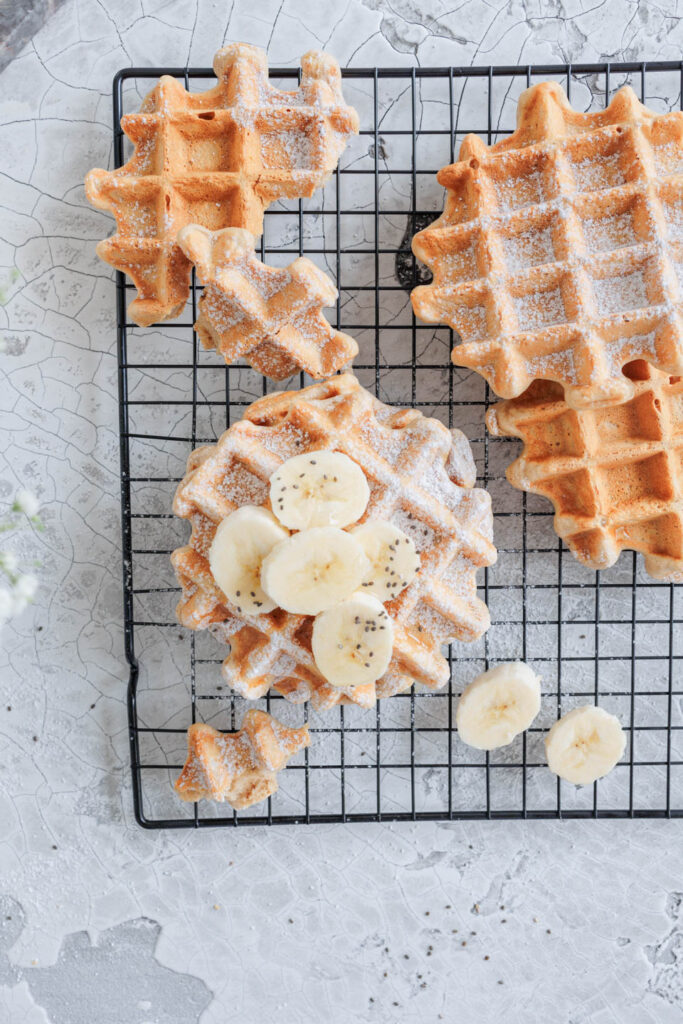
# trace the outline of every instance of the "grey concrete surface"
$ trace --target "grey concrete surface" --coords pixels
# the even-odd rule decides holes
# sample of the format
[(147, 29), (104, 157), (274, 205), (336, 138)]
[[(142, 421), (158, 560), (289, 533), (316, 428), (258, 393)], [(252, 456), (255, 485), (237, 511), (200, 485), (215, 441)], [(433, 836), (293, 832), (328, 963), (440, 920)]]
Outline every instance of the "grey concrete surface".
[(475, 823), (334, 826), (147, 834), (134, 824), (130, 796), (121, 615), (113, 274), (94, 255), (95, 242), (110, 232), (112, 222), (85, 202), (82, 180), (89, 167), (111, 162), (110, 88), (113, 72), (128, 64), (204, 64), (225, 40), (243, 40), (267, 47), (273, 64), (294, 63), (308, 47), (325, 47), (343, 63), (426, 65), (613, 59), (681, 59), (683, 32), (677, 3), (480, 0), (451, 4), (441, 0), (320, 0), (118, 0), (67, 0), (0, 73), (0, 279), (8, 298), (0, 314), (9, 352), (0, 356), (0, 497), (26, 485), (42, 497), (46, 531), (32, 539), (43, 565), (37, 603), (2, 632), (0, 666), (0, 1020), (20, 1024), (260, 1024), (439, 1021), (577, 1024), (679, 1024), (683, 1014), (683, 927), (680, 824), (657, 821), (558, 823)]

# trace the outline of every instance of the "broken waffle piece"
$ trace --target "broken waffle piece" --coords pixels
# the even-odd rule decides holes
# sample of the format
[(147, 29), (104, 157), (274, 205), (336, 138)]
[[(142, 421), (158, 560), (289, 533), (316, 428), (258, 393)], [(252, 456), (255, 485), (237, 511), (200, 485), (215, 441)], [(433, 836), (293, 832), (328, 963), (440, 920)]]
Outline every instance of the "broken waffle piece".
[(309, 197), (333, 172), (350, 135), (358, 133), (358, 114), (342, 100), (340, 67), (330, 55), (313, 51), (301, 58), (301, 83), (295, 91), (282, 91), (269, 84), (266, 52), (254, 46), (236, 44), (220, 49), (213, 60), (218, 84), (206, 92), (189, 93), (175, 77), (163, 76), (142, 103), (140, 112), (123, 116), (120, 126), (136, 148), (127, 163), (114, 171), (92, 170), (85, 179), (86, 195), (92, 204), (115, 215), (117, 232), (96, 247), (99, 257), (130, 276), (139, 293), (128, 308), (130, 318), (141, 327), (178, 316), (189, 297), (190, 262), (176, 242), (180, 228), (192, 222), (213, 230), (238, 226), (260, 236), (264, 211), (276, 199)]
[(185, 801), (204, 799), (228, 802), (233, 808), (240, 810), (266, 799), (278, 789), (277, 774), (296, 753), (311, 744), (308, 726), (293, 729), (286, 727), (266, 712), (252, 709), (245, 714), (241, 729), (235, 733), (223, 733), (206, 724), (194, 723), (188, 730), (188, 756), (182, 772), (175, 784), (176, 793)]
[(623, 549), (643, 552), (646, 571), (656, 579), (683, 582), (683, 379), (663, 374), (641, 360), (627, 366), (624, 372), (634, 395), (624, 403), (595, 409), (570, 409), (558, 384), (538, 381), (520, 397), (499, 403), (487, 412), (487, 427), (496, 436), (519, 437), (525, 444), (521, 455), (507, 468), (506, 475), (512, 486), (548, 498), (555, 507), (554, 528), (580, 562), (594, 569), (605, 569), (615, 562)]
[(358, 346), (352, 338), (334, 329), (321, 311), (336, 302), (338, 294), (330, 279), (307, 258), (301, 257), (285, 268), (266, 266), (255, 254), (256, 238), (245, 229), (227, 228), (215, 233), (196, 225), (188, 225), (178, 233), (178, 243), (185, 254), (195, 265), (199, 279), (205, 287), (198, 304), (198, 317), (195, 328), (204, 347), (217, 350), (230, 365), (242, 357), (260, 372), (274, 380), (282, 380), (301, 370), (316, 378), (333, 374), (358, 353)]
[[(433, 690), (446, 685), (451, 673), (441, 646), (451, 639), (474, 641), (489, 627), (489, 612), (477, 594), (476, 570), (495, 561), (490, 495), (475, 486), (476, 473), (467, 438), (412, 409), (394, 410), (375, 398), (349, 373), (300, 390), (270, 394), (253, 403), (217, 443), (194, 451), (174, 500), (174, 512), (192, 523), (191, 541), (171, 556), (183, 592), (176, 611), (182, 624), (193, 629), (209, 629), (231, 648), (222, 668), (225, 681), (242, 696), (256, 700), (273, 688), (294, 703), (310, 700), (317, 709), (348, 702), (367, 707), (418, 682)], [(262, 563), (286, 555), (292, 541), (310, 548), (310, 557), (268, 567), (258, 578), (266, 593), (270, 584), (276, 608), (262, 614), (240, 603), (244, 587), (223, 593), (210, 570), (214, 538), (237, 507), (271, 506), (274, 513), (304, 528), (273, 548)], [(292, 593), (303, 586), (298, 574), (306, 569), (306, 589), (315, 574), (326, 588), (333, 580), (340, 585), (332, 603), (310, 605), (310, 613), (283, 609), (289, 577)], [(359, 572), (348, 581), (346, 567), (324, 557), (310, 569), (308, 562), (321, 550), (314, 535), (326, 530), (342, 535), (359, 555)], [(308, 527), (310, 511), (315, 521), (328, 512), (349, 530), (334, 526)], [(380, 587), (376, 580), (380, 570), (392, 581)], [(357, 467), (348, 477), (343, 467), (347, 459)], [(343, 478), (350, 482), (345, 496), (337, 487)], [(371, 524), (388, 524), (396, 530), (389, 534)], [(298, 496), (293, 502), (282, 488), (291, 486)], [(272, 586), (273, 567), (279, 580), (276, 594)], [(356, 491), (358, 469), (366, 477)], [(295, 460), (308, 457), (310, 471)], [(353, 516), (367, 529), (358, 534)]]
[(536, 378), (561, 383), (568, 405), (577, 408), (623, 401), (633, 394), (632, 383), (620, 372), (626, 363), (643, 358), (670, 375), (683, 372), (683, 112), (657, 115), (643, 106), (629, 87), (620, 88), (606, 110), (588, 114), (573, 110), (558, 83), (544, 82), (529, 89), (519, 98), (517, 131), (490, 147), (473, 134), (462, 142), (458, 162), (439, 171), (438, 181), (447, 188), (446, 206), (440, 218), (413, 238), (413, 252), (433, 271), (433, 283), (412, 290), (414, 313), (426, 322), (447, 322), (461, 337), (452, 354), (454, 364), (478, 370), (501, 398), (519, 397)]

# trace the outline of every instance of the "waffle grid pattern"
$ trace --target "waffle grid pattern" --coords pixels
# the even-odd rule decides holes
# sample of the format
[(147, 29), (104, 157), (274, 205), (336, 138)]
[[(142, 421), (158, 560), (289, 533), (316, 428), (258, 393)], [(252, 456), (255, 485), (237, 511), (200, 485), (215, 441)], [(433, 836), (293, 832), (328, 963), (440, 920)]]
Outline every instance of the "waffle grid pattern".
[[(209, 634), (179, 628), (174, 610), (180, 595), (169, 562), (171, 551), (187, 541), (187, 531), (169, 510), (189, 453), (201, 443), (212, 444), (256, 397), (275, 388), (242, 367), (225, 367), (217, 352), (205, 352), (193, 330), (201, 288), (195, 280), (182, 318), (150, 330), (139, 330), (126, 319), (126, 304), (135, 291), (121, 274), (117, 278), (126, 656), (130, 665), (129, 710), (133, 794), (138, 821), (147, 828), (193, 828), (302, 822), (514, 818), (666, 817), (683, 815), (683, 587), (649, 580), (634, 554), (624, 554), (613, 568), (596, 573), (579, 565), (553, 533), (550, 502), (512, 489), (504, 476), (520, 442), (490, 436), (484, 428), (485, 411), (497, 400), (479, 376), (448, 364), (453, 334), (410, 317), (408, 293), (418, 282), (418, 265), (410, 251), (411, 234), (443, 210), (443, 191), (434, 185), (438, 168), (453, 160), (465, 132), (478, 132), (490, 145), (513, 129), (516, 98), (527, 85), (554, 77), (585, 110), (591, 86), (594, 110), (607, 104), (617, 87), (628, 80), (648, 105), (662, 111), (680, 106), (683, 64), (631, 65), (570, 67), (439, 69), (352, 69), (343, 72), (345, 99), (361, 113), (360, 135), (325, 189), (324, 202), (275, 203), (266, 211), (260, 257), (273, 265), (304, 255), (323, 265), (341, 292), (329, 322), (357, 339), (361, 350), (353, 366), (363, 385), (397, 408), (412, 406), (464, 430), (473, 444), (479, 484), (492, 493), (498, 562), (482, 572), (480, 595), (491, 611), (492, 627), (478, 642), (450, 645), (451, 682), (440, 692), (408, 690), (367, 709), (347, 704), (318, 713), (309, 704), (293, 705), (275, 692), (254, 703), (291, 727), (309, 723), (312, 743), (279, 774), (280, 790), (265, 804), (233, 814), (222, 805), (183, 805), (172, 790), (186, 755), (187, 726), (198, 720), (230, 732), (240, 727), (245, 709), (242, 697), (232, 697), (219, 674), (224, 652)], [(455, 705), (464, 685), (490, 665), (517, 658), (528, 661), (543, 678), (541, 716), (528, 733), (503, 752), (482, 754), (462, 746), (454, 730)], [(558, 715), (581, 703), (596, 702), (619, 716), (629, 742), (622, 764), (596, 786), (577, 791), (552, 777), (545, 766), (542, 737)], [(117, 125), (122, 112), (135, 108), (163, 69), (130, 69), (117, 76), (114, 93), (115, 161), (124, 163), (124, 139)], [(187, 89), (205, 89), (211, 68), (169, 69)], [(277, 85), (293, 88), (296, 71), (272, 72)]]
[(683, 373), (683, 225), (677, 209), (683, 200), (683, 113), (653, 117), (627, 88), (616, 95), (605, 114), (578, 115), (566, 107), (558, 88), (542, 87), (529, 118), (538, 131), (520, 131), (519, 149), (506, 139), (489, 150), (479, 138), (465, 139), (458, 162), (442, 170), (438, 180), (450, 191), (444, 216), (414, 239), (415, 253), (434, 271), (434, 283), (417, 289), (414, 301), (417, 314), (427, 320), (448, 322), (463, 338), (453, 351), (454, 362), (481, 371), (497, 394), (509, 399), (522, 393), (534, 379), (552, 379), (565, 386), (568, 404), (578, 407), (625, 399), (632, 390), (620, 377), (621, 366), (640, 357), (671, 373)]
[(634, 390), (633, 397), (622, 404), (594, 409), (571, 409), (557, 386), (538, 381), (525, 396), (495, 405), (486, 416), (489, 427), (494, 434), (520, 437), (525, 445), (523, 453), (507, 470), (508, 478), (512, 484), (549, 498), (555, 507), (557, 532), (584, 564), (601, 570), (615, 563), (624, 548), (643, 552), (646, 571), (653, 577), (683, 581), (683, 385), (681, 378), (664, 375), (642, 361), (627, 366)]
[[(295, 704), (310, 698), (316, 710), (346, 702), (372, 708), (377, 698), (408, 690), (414, 680), (433, 690), (443, 687), (451, 674), (439, 648), (450, 636), (466, 642), (480, 637), (489, 625), (489, 613), (476, 594), (476, 570), (495, 562), (489, 495), (472, 486), (477, 474), (461, 435), (451, 436), (441, 424), (414, 411), (393, 411), (362, 391), (354, 377), (345, 375), (296, 393), (296, 405), (289, 394), (264, 397), (246, 411), (244, 420), (230, 428), (215, 448), (205, 447), (191, 461), (188, 475), (178, 489), (174, 510), (192, 522), (191, 546), (177, 549), (171, 557), (184, 590), (178, 611), (180, 622), (193, 629), (213, 623), (213, 633), (232, 647), (223, 667), (225, 681), (243, 697), (262, 697), (272, 686)], [(323, 449), (342, 451), (363, 467), (372, 493), (364, 518), (394, 521), (411, 536), (421, 557), (421, 573), (386, 609), (394, 622), (394, 653), (388, 671), (375, 683), (346, 690), (329, 686), (316, 670), (310, 646), (310, 617), (274, 612), (264, 616), (248, 616), (231, 605), (222, 605), (222, 595), (213, 581), (206, 558), (217, 524), (250, 494), (258, 505), (268, 497), (267, 481), (281, 463), (291, 456)]]
[(337, 291), (330, 278), (306, 258), (300, 258), (285, 268), (269, 267), (255, 256), (256, 237), (241, 229), (227, 229), (216, 234), (195, 226), (188, 226), (179, 233), (179, 243), (193, 263), (204, 290), (199, 302), (199, 315), (195, 328), (205, 348), (216, 348), (229, 364), (243, 356), (255, 369), (274, 380), (283, 380), (302, 370), (317, 378), (333, 374), (358, 353), (357, 345), (350, 337), (334, 330), (324, 316), (323, 308), (333, 306), (337, 299)]
[(203, 93), (189, 92), (175, 77), (165, 76), (146, 97), (139, 112), (125, 115), (121, 126), (136, 148), (131, 160), (112, 173), (95, 169), (86, 178), (86, 193), (92, 203), (115, 214), (117, 233), (98, 245), (100, 257), (131, 276), (139, 291), (128, 313), (140, 326), (178, 315), (189, 297), (191, 265), (176, 242), (177, 231), (192, 222), (213, 230), (234, 226), (261, 235), (264, 209), (278, 198), (308, 196), (327, 179), (356, 124), (354, 111), (344, 105), (338, 86), (338, 69), (320, 53), (302, 57), (302, 82), (295, 92), (283, 92), (270, 86), (263, 53), (254, 47), (238, 44), (219, 50), (214, 63), (218, 85)]

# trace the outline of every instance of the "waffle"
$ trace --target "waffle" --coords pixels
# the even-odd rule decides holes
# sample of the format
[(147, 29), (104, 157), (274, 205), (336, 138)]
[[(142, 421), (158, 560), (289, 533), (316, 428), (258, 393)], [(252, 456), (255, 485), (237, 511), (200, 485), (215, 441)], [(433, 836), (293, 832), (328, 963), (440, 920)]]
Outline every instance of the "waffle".
[(217, 349), (229, 364), (243, 356), (256, 370), (275, 380), (282, 380), (301, 370), (316, 378), (332, 374), (358, 353), (358, 346), (351, 337), (333, 329), (323, 315), (322, 309), (335, 303), (338, 292), (328, 277), (308, 259), (301, 257), (285, 268), (267, 267), (254, 253), (255, 237), (243, 229), (229, 228), (213, 233), (194, 224), (181, 229), (177, 240), (183, 251), (195, 265), (200, 280), (205, 286), (198, 307), (198, 317), (195, 328), (204, 347)]
[(507, 478), (516, 487), (549, 498), (555, 507), (555, 529), (581, 563), (600, 570), (613, 564), (625, 548), (644, 553), (646, 571), (655, 578), (683, 582), (683, 380), (663, 374), (641, 360), (624, 368), (634, 389), (633, 397), (622, 404), (596, 409), (571, 410), (556, 383), (536, 382), (523, 396), (497, 404), (487, 414), (488, 427), (494, 435), (520, 437), (524, 443), (523, 453), (507, 470)]
[(245, 714), (241, 730), (235, 733), (224, 734), (206, 724), (194, 723), (188, 730), (188, 756), (182, 772), (175, 784), (176, 793), (185, 801), (196, 801), (203, 798), (229, 802), (235, 809), (240, 810), (266, 799), (278, 789), (277, 774), (294, 754), (309, 745), (310, 739), (307, 725), (297, 729), (287, 728), (266, 712), (252, 709)]
[[(232, 649), (222, 668), (226, 682), (241, 695), (255, 700), (273, 687), (292, 702), (311, 700), (316, 709), (349, 702), (371, 707), (379, 697), (406, 690), (415, 680), (430, 688), (442, 687), (450, 677), (449, 664), (440, 651), (447, 639), (474, 640), (489, 627), (488, 609), (476, 594), (476, 569), (495, 562), (490, 499), (485, 491), (474, 488), (476, 473), (466, 437), (413, 410), (392, 410), (365, 391), (353, 376), (346, 374), (299, 391), (270, 394), (252, 404), (216, 444), (193, 451), (174, 501), (174, 512), (192, 523), (190, 544), (175, 551), (171, 558), (183, 591), (177, 610), (180, 622), (191, 629), (208, 628)], [(206, 558), (218, 523), (236, 507), (246, 504), (268, 505), (268, 479), (283, 461), (298, 453), (326, 449), (342, 451), (362, 467), (370, 486), (370, 499), (364, 517), (390, 520), (412, 537), (420, 554), (421, 570), (403, 593), (385, 605), (394, 625), (394, 650), (388, 670), (376, 683), (345, 689), (331, 687), (317, 670), (311, 651), (312, 617), (277, 610), (257, 617), (238, 612), (215, 584)]]
[(99, 257), (130, 276), (139, 293), (129, 307), (129, 317), (141, 327), (179, 315), (189, 295), (190, 263), (175, 240), (179, 229), (192, 222), (214, 230), (229, 226), (242, 227), (259, 236), (265, 208), (277, 199), (307, 197), (323, 184), (335, 168), (349, 135), (358, 131), (357, 113), (343, 102), (339, 65), (328, 55), (313, 51), (301, 58), (302, 80), (297, 91), (280, 91), (269, 84), (266, 53), (256, 47), (236, 43), (217, 52), (213, 63), (218, 84), (207, 92), (190, 93), (173, 77), (163, 76), (143, 102), (140, 112), (122, 117), (121, 126), (136, 148), (126, 165), (112, 172), (95, 169), (86, 178), (86, 195), (92, 204), (115, 214), (117, 233), (97, 246)]
[(413, 239), (413, 252), (433, 270), (433, 282), (412, 291), (415, 314), (427, 322), (447, 322), (462, 338), (451, 356), (456, 364), (478, 370), (501, 398), (520, 396), (536, 378), (561, 383), (568, 403), (575, 408), (622, 401), (633, 395), (632, 383), (620, 371), (627, 362), (643, 358), (669, 374), (683, 373), (682, 299), (683, 265), (683, 112), (656, 115), (642, 106), (629, 86), (620, 89), (604, 112), (585, 114), (573, 110), (559, 84), (543, 83), (527, 90), (519, 100), (517, 131), (489, 148), (474, 134), (464, 138), (458, 162), (441, 170), (437, 179), (449, 190), (443, 215)]

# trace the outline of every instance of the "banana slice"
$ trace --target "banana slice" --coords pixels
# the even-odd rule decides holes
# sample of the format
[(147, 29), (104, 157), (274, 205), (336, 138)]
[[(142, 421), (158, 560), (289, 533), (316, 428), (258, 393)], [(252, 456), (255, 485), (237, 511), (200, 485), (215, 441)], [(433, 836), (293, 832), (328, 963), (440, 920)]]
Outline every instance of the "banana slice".
[(237, 610), (255, 614), (262, 614), (273, 610), (276, 606), (274, 601), (267, 596), (260, 583), (261, 562), (274, 546), (288, 537), (288, 532), (266, 508), (248, 505), (237, 509), (222, 520), (217, 529), (209, 553), (210, 569), (217, 584)]
[(347, 688), (367, 684), (375, 681), (385, 673), (391, 660), (393, 645), (393, 623), (379, 599), (361, 592), (355, 594), (318, 615), (314, 622), (312, 636), (312, 650), (316, 665), (321, 673), (332, 686)]
[(599, 706), (588, 705), (574, 709), (559, 719), (550, 730), (545, 739), (546, 754), (550, 770), (567, 781), (579, 785), (590, 784), (609, 773), (621, 758), (625, 749), (626, 737), (618, 719)]
[(369, 499), (369, 487), (364, 473), (356, 463), (341, 452), (322, 450), (294, 456), (283, 463), (270, 479), (270, 498), (274, 513), (283, 524), (291, 529), (299, 530), (327, 526), (343, 527), (355, 522), (363, 515)]
[(420, 567), (420, 561), (413, 541), (401, 530), (387, 521), (372, 520), (355, 528), (351, 532), (355, 539), (359, 541), (370, 563), (370, 570), (361, 585), (382, 602), (394, 598), (411, 583)]
[(489, 750), (508, 745), (520, 733), (528, 728), (540, 710), (541, 699), (540, 680), (524, 662), (514, 662), (500, 665), (480, 675), (464, 690), (457, 707), (456, 720), (457, 729), (463, 742), (478, 749)]
[(264, 560), (261, 569), (261, 585), (273, 602), (287, 611), (300, 614), (314, 615), (345, 599), (358, 588), (367, 570), (368, 564), (362, 548), (352, 535), (334, 527), (318, 527), (294, 534), (275, 546)]

